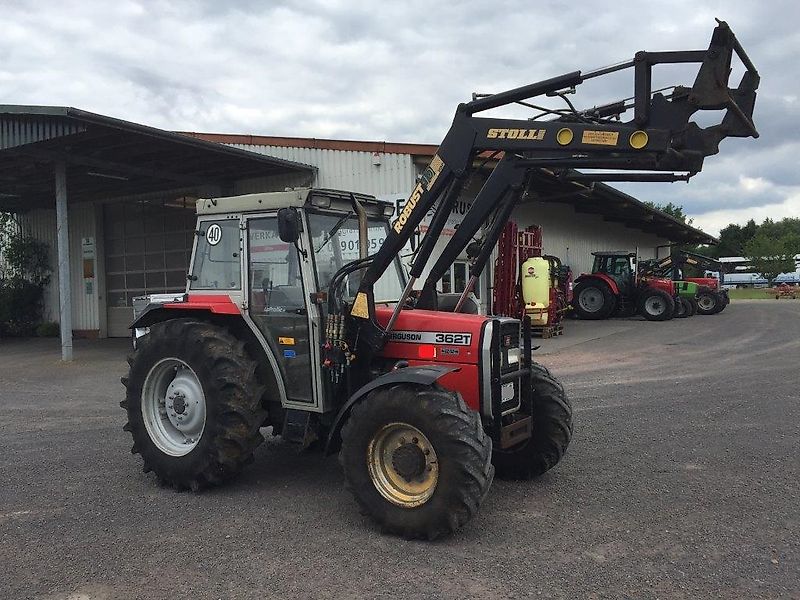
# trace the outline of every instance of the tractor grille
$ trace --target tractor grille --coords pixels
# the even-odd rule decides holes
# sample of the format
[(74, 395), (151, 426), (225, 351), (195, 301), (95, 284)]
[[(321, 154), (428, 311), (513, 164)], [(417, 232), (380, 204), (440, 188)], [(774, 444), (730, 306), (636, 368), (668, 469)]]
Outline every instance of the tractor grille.
[(495, 418), (514, 412), (520, 408), (521, 402), (520, 386), (522, 359), (520, 351), (520, 321), (509, 318), (495, 318), (485, 323), (481, 338), (482, 355), (481, 386), (481, 410), (485, 416)]
[(521, 367), (520, 330), (520, 323), (516, 320), (501, 323), (498, 342), (500, 353), (500, 406), (501, 414), (506, 414), (519, 409), (520, 405), (520, 382), (519, 371)]

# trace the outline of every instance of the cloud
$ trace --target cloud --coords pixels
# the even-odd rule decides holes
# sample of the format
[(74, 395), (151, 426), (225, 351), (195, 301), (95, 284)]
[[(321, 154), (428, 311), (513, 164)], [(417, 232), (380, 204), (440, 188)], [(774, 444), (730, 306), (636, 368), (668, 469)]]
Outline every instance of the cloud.
[(776, 219), (787, 217), (800, 218), (800, 192), (795, 192), (781, 201), (756, 207), (736, 208), (720, 208), (694, 217), (693, 225), (713, 235), (718, 235), (720, 230), (732, 222), (742, 224), (753, 218), (758, 224), (767, 218)]
[[(755, 115), (762, 139), (725, 140), (719, 156), (709, 158), (703, 171), (689, 185), (639, 184), (625, 189), (643, 199), (683, 204), (691, 215), (717, 215), (723, 206), (736, 212), (754, 208), (790, 206), (800, 184), (796, 158), (800, 150), (796, 132), (800, 117), (795, 64), (800, 38), (796, 25), (800, 10), (794, 1), (752, 3), (742, 0), (699, 3), (688, 0), (650, 2), (620, 1), (597, 10), (558, 0), (533, 3), (519, 0), (429, 2), (425, 0), (376, 3), (364, 0), (204, 1), (71, 0), (33, 3), (7, 0), (3, 1), (3, 34), (0, 38), (0, 103), (68, 105), (168, 129), (272, 135), (439, 143), (446, 132), (458, 103), (470, 99), (472, 92), (494, 92), (579, 69), (584, 71), (632, 57), (637, 50), (704, 49), (716, 17), (727, 19), (763, 75)], [(584, 106), (617, 99), (633, 92), (630, 72), (586, 83), (580, 91)], [(692, 82), (693, 68), (684, 66), (655, 69), (654, 85)], [(529, 109), (511, 109), (503, 114), (523, 118), (531, 116)], [(747, 181), (763, 181), (763, 185), (748, 187)]]

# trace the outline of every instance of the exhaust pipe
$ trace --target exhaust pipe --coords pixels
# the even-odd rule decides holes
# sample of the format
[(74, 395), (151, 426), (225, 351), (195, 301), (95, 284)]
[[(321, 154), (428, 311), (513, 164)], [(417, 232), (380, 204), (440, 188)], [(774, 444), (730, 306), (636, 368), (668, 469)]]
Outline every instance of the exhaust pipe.
[(353, 208), (357, 215), (359, 228), (359, 258), (364, 260), (368, 255), (368, 245), (369, 247), (367, 214), (362, 204), (358, 200), (352, 192), (350, 195)]

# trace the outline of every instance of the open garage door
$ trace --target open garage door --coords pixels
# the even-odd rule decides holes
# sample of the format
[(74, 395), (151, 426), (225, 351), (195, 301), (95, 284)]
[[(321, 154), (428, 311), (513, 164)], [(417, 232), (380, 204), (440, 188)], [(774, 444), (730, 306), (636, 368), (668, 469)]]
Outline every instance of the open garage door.
[(133, 319), (132, 298), (147, 294), (181, 292), (185, 290), (186, 279), (193, 239), (195, 222), (195, 203), (193, 199), (108, 204), (104, 206), (105, 265), (108, 337), (126, 337), (130, 335), (129, 326)]

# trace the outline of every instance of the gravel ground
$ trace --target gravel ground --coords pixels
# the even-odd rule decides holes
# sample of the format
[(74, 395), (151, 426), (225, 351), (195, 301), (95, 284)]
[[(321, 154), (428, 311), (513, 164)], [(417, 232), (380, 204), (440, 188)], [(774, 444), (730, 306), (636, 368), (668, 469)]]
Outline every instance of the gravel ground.
[(127, 345), (121, 340), (76, 343), (76, 363), (62, 365), (57, 340), (0, 341), (0, 598), (90, 599), (143, 598), (502, 598), (800, 598), (800, 301), (737, 301), (719, 315), (658, 323), (629, 320), (601, 323), (567, 322), (565, 337), (544, 341), (539, 359), (561, 377), (576, 409), (575, 438), (563, 463), (539, 480), (526, 483), (496, 481), (478, 516), (454, 537), (434, 543), (408, 542), (378, 533), (343, 488), (337, 459), (297, 453), (275, 441), (260, 447), (256, 460), (234, 484), (198, 495), (158, 488), (152, 475), (142, 474), (140, 457), (130, 455), (131, 438), (122, 431), (121, 384)]

